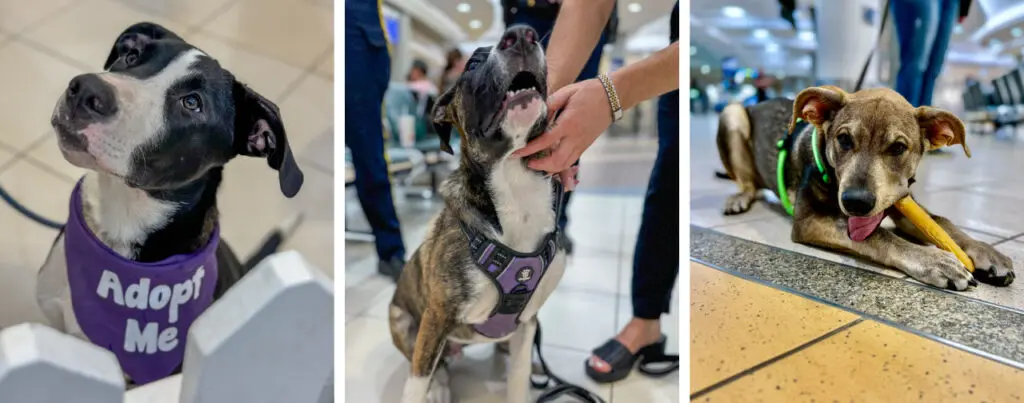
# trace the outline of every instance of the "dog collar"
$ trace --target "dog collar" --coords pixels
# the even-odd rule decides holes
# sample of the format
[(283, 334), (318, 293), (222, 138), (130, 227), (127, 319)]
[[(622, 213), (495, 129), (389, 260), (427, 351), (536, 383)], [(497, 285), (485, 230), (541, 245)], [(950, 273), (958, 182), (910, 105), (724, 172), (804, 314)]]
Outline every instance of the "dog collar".
[[(777, 185), (780, 201), (784, 209), (790, 216), (794, 216), (794, 208), (789, 198), (785, 183), (785, 163), (787, 159), (789, 149), (792, 147), (792, 143), (796, 137), (796, 133), (800, 132), (807, 123), (802, 119), (798, 118), (792, 130), (788, 133), (786, 137), (777, 143), (777, 147), (779, 151), (777, 167)], [(816, 126), (813, 126), (811, 135), (812, 151), (816, 166), (824, 182), (829, 184), (830, 180), (819, 150), (817, 138), (818, 130)]]
[(562, 185), (555, 179), (553, 187), (554, 197), (553, 208), (555, 212), (555, 230), (547, 235), (539, 249), (531, 253), (520, 253), (497, 241), (489, 238), (473, 230), (460, 220), (460, 227), (467, 237), (470, 255), (473, 259), (476, 266), (489, 278), (499, 294), (499, 300), (486, 321), (472, 326), (478, 333), (488, 338), (499, 338), (507, 336), (516, 330), (520, 322), (519, 318), (556, 255), (559, 245), (558, 239), (559, 233), (558, 222), (563, 191)]
[(174, 256), (159, 262), (143, 263), (126, 259), (103, 244), (86, 225), (82, 209), (81, 180), (72, 192), (67, 223), (64, 228), (64, 245), (68, 281), (73, 311), (80, 328), (89, 341), (114, 353), (123, 371), (137, 384), (144, 384), (170, 375), (182, 365), (186, 336), (191, 325), (212, 303), (218, 275), (216, 252), (219, 242), (219, 228), (215, 227), (208, 243), (195, 253)]

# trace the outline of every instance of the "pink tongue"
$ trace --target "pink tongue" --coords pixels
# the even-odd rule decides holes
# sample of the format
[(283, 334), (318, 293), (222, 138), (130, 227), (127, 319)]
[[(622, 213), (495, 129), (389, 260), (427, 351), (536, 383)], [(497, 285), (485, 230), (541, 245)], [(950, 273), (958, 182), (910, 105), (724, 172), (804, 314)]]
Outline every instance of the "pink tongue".
[(848, 217), (848, 234), (851, 240), (858, 242), (864, 241), (868, 237), (876, 230), (884, 218), (885, 216), (884, 212), (875, 216), (867, 217)]

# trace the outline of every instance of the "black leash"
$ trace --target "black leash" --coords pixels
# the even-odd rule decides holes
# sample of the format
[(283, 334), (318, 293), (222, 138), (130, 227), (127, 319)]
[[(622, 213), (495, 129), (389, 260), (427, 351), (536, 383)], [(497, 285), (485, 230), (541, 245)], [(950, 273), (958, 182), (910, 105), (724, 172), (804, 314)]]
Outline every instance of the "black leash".
[(543, 373), (539, 375), (545, 378), (541, 380), (536, 379), (537, 374), (531, 374), (530, 381), (533, 388), (542, 390), (547, 389), (537, 398), (536, 403), (547, 403), (552, 402), (559, 397), (563, 395), (567, 395), (575, 397), (579, 400), (586, 403), (605, 403), (605, 401), (598, 395), (582, 387), (568, 382), (552, 373), (545, 361), (541, 352), (542, 338), (541, 327), (538, 321), (533, 344), (534, 351), (539, 362)]
[(46, 227), (58, 230), (63, 228), (65, 224), (55, 222), (37, 214), (21, 204), (10, 195), (6, 191), (1, 185), (0, 188), (0, 199), (2, 199), (17, 211), (28, 218)]
[(859, 91), (862, 87), (874, 54), (877, 50), (883, 35), (890, 10), (891, 0), (886, 1), (881, 21), (880, 29), (876, 43), (869, 54), (854, 88), (854, 92)]

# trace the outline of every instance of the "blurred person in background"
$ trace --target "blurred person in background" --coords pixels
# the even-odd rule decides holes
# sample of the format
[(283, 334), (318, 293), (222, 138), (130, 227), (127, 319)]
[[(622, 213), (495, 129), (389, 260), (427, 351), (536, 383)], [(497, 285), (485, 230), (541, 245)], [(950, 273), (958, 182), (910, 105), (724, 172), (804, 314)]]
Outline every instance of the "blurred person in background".
[(422, 95), (436, 96), (438, 93), (438, 89), (435, 85), (429, 78), (427, 64), (421, 60), (414, 60), (407, 76), (407, 84), (410, 89)]
[[(665, 355), (667, 342), (660, 325), (661, 315), (669, 312), (672, 291), (678, 274), (680, 258), (679, 239), (679, 62), (678, 29), (679, 5), (677, 1), (670, 15), (670, 46), (646, 58), (607, 75), (569, 85), (553, 93), (549, 100), (549, 110), (561, 112), (549, 131), (514, 153), (520, 157), (550, 149), (550, 155), (529, 162), (529, 168), (564, 175), (578, 158), (616, 119), (611, 99), (616, 99), (623, 112), (645, 100), (661, 95), (658, 102), (658, 153), (650, 178), (634, 254), (631, 292), (633, 316), (617, 336), (593, 350), (593, 355), (585, 362), (585, 371), (590, 378), (599, 383), (613, 382), (626, 378), (640, 359), (640, 371), (651, 376), (663, 376), (678, 370), (678, 356)], [(549, 76), (573, 77), (587, 55), (578, 49), (584, 49), (600, 35), (600, 2), (591, 0), (565, 0), (551, 39), (548, 62)], [(553, 49), (577, 49), (571, 56), (578, 59), (561, 58)]]
[(458, 48), (453, 48), (446, 54), (446, 64), (443, 71), (440, 82), (440, 89), (442, 93), (454, 86), (462, 72), (466, 61)]
[[(915, 107), (931, 105), (936, 81), (942, 69), (954, 25), (964, 20), (969, 12), (971, 0), (890, 0), (899, 47), (899, 59), (900, 63), (896, 79), (895, 90)], [(937, 154), (944, 153), (938, 149), (931, 152)]]
[(355, 174), (355, 185), (360, 204), (372, 229), (379, 261), (378, 272), (396, 281), (405, 262), (405, 251), (399, 222), (393, 201), (391, 185), (385, 151), (382, 109), (384, 95), (390, 80), (390, 43), (386, 37), (379, 3), (364, 1), (346, 1), (345, 50), (347, 60), (358, 61), (346, 65), (345, 118), (345, 142), (350, 151)]
[[(505, 27), (518, 24), (529, 25), (542, 37), (541, 43), (545, 50), (548, 68), (548, 93), (552, 94), (564, 86), (580, 81), (595, 78), (598, 72), (604, 46), (614, 34), (617, 23), (615, 0), (502, 0)], [(560, 241), (570, 255), (573, 250), (573, 241), (567, 236), (568, 214), (567, 210), (572, 192), (565, 194), (561, 207), (559, 227), (560, 231)], [(555, 21), (560, 17), (562, 9), (572, 9), (569, 15), (559, 21), (566, 21), (556, 27)], [(572, 36), (579, 38), (568, 41), (554, 38), (566, 38)]]

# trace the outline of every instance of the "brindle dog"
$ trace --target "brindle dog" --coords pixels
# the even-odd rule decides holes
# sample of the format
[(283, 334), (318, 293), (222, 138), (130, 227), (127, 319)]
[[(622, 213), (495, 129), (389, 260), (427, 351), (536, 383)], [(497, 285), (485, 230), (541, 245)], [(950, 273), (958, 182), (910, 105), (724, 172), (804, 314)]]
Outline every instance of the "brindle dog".
[[(777, 175), (779, 152), (777, 143), (796, 127), (798, 118), (811, 123), (794, 134), (784, 168), (785, 191), (795, 207), (792, 241), (854, 255), (897, 269), (926, 284), (961, 291), (977, 284), (974, 279), (997, 286), (1008, 286), (1015, 278), (1012, 260), (988, 244), (971, 238), (945, 217), (930, 215), (972, 259), (976, 267), (973, 274), (951, 253), (927, 245), (921, 232), (892, 205), (908, 194), (924, 152), (946, 146), (961, 145), (969, 158), (963, 123), (950, 112), (927, 106), (915, 108), (896, 92), (888, 89), (869, 89), (850, 94), (836, 87), (825, 86), (804, 89), (794, 101), (778, 99), (747, 107), (730, 105), (721, 113), (717, 144), (727, 176), (738, 184), (741, 191), (728, 198), (723, 212), (728, 216), (748, 211), (761, 189), (767, 189), (778, 194)], [(819, 172), (812, 147), (812, 133), (816, 127), (824, 174)], [(879, 226), (886, 215), (894, 221), (898, 233)]]

